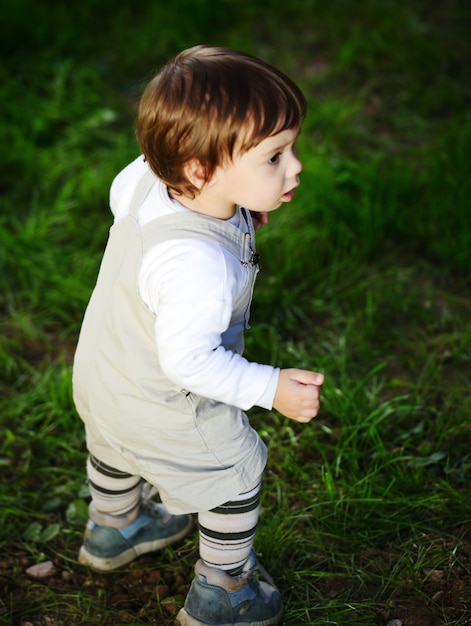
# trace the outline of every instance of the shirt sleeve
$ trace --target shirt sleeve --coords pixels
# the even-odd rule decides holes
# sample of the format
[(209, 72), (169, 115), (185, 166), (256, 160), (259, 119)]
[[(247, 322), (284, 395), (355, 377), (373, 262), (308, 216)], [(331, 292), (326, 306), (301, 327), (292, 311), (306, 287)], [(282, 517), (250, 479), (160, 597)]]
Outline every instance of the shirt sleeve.
[(156, 314), (155, 329), (155, 340), (160, 363), (166, 375), (173, 383), (197, 394), (247, 410), (256, 405), (271, 410), (279, 376), (279, 369), (271, 366), (248, 361), (245, 357), (226, 349), (221, 343), (221, 336), (229, 326), (235, 301), (246, 280), (245, 270), (238, 261), (215, 242), (175, 241), (158, 244), (146, 254), (141, 268), (139, 288), (141, 296), (150, 310)]

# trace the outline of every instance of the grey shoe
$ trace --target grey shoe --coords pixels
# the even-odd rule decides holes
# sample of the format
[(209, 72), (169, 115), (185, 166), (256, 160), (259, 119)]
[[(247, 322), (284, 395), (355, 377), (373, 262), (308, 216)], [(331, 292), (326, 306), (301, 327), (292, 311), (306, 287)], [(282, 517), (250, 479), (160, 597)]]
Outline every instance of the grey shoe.
[(79, 562), (95, 570), (103, 572), (114, 570), (132, 561), (143, 554), (161, 549), (181, 539), (188, 534), (192, 526), (191, 515), (170, 515), (162, 504), (153, 502), (148, 502), (141, 505), (140, 514), (134, 522), (125, 528), (119, 529), (97, 524), (90, 519), (87, 524), (83, 544), (79, 552)]
[[(210, 567), (200, 560), (195, 567), (195, 577), (192, 583), (183, 608), (179, 611), (175, 624), (179, 626), (274, 626), (281, 623), (283, 610), (280, 593), (259, 564), (253, 563), (253, 568), (237, 577), (231, 577), (222, 570)], [(259, 580), (256, 575), (256, 570), (261, 571), (268, 582)]]

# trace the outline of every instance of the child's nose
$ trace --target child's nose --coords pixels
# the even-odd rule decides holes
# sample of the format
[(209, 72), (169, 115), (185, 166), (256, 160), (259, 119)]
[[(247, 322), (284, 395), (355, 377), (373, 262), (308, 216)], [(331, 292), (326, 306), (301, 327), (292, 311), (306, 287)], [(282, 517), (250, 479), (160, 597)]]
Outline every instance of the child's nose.
[(297, 176), (302, 170), (302, 164), (295, 153), (293, 153), (290, 165), (288, 169), (288, 175), (291, 177)]

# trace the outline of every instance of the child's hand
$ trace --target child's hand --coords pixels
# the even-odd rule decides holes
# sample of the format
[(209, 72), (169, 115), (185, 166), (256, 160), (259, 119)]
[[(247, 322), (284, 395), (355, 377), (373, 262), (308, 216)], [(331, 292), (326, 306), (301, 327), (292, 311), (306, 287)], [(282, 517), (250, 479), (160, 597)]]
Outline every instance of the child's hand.
[(273, 406), (275, 409), (287, 417), (299, 422), (308, 422), (317, 415), (320, 405), (320, 387), (324, 381), (324, 376), (321, 374), (293, 368), (281, 370), (277, 389), (275, 395)]
[(268, 224), (269, 215), (268, 212), (259, 212), (251, 211), (252, 221), (253, 221), (254, 229), (257, 230), (261, 228), (263, 226)]

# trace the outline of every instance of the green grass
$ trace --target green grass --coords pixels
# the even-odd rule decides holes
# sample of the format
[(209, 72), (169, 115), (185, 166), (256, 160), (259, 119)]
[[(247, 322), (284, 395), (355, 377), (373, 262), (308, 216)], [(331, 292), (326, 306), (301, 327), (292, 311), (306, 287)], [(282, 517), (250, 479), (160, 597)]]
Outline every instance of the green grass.
[[(183, 602), (183, 591), (158, 595), (150, 581), (156, 565), (144, 559), (131, 570), (145, 582), (126, 593), (126, 574), (101, 577), (82, 572), (75, 561), (87, 507), (84, 436), (71, 398), (71, 362), (83, 312), (93, 286), (110, 222), (107, 191), (116, 172), (138, 154), (132, 127), (137, 98), (149, 75), (176, 50), (202, 42), (230, 44), (261, 56), (291, 74), (304, 87), (311, 107), (298, 146), (305, 169), (295, 202), (272, 216), (271, 225), (258, 234), (262, 265), (247, 341), (247, 355), (261, 361), (322, 371), (326, 376), (321, 414), (306, 426), (255, 408), (250, 417), (270, 449), (257, 547), (282, 591), (286, 607), (286, 624), (382, 625), (395, 618), (406, 624), (467, 624), (471, 613), (469, 594), (470, 515), (471, 313), (471, 221), (470, 8), (467, 2), (307, 0), (286, 3), (193, 1), (124, 3), (82, 1), (75, 6), (24, 0), (3, 3), (0, 84), (2, 137), (0, 215), (0, 523), (2, 528), (0, 566), (0, 623), (83, 624), (171, 623), (172, 612)], [(173, 588), (176, 566), (189, 578), (195, 555), (194, 536), (176, 550), (166, 550), (157, 564), (165, 583)], [(50, 558), (61, 572), (61, 582), (25, 582), (27, 566)]]

